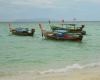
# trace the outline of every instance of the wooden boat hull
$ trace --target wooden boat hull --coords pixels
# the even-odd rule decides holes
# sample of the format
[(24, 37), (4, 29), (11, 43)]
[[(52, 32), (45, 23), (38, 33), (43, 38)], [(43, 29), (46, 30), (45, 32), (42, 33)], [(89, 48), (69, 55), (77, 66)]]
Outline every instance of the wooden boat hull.
[(28, 30), (30, 29), (27, 28), (22, 28), (20, 27), (16, 28), (12, 28), (10, 23), (9, 26), (10, 31), (13, 35), (26, 36), (33, 36), (35, 31), (35, 29)]
[(44, 37), (47, 39), (56, 40), (61, 40), (65, 41), (65, 40), (78, 41), (82, 41), (82, 38), (71, 38), (69, 39), (59, 38), (48, 36)]
[(10, 30), (10, 31), (13, 35), (24, 36), (33, 36), (35, 31), (35, 29), (32, 29), (31, 32), (18, 32), (14, 29)]
[(16, 32), (12, 31), (13, 36), (14, 35), (25, 36), (33, 36), (34, 34), (35, 33), (30, 33), (20, 32)]
[(68, 40), (77, 41), (81, 41), (83, 39), (83, 35), (79, 34), (76, 34), (72, 33), (74, 34), (70, 33), (70, 34), (66, 32), (49, 32), (45, 30), (41, 24), (39, 24), (42, 34), (42, 38), (43, 36), (47, 39), (51, 39), (58, 40)]
[(52, 31), (59, 30), (64, 30), (71, 33), (81, 33), (82, 35), (86, 35), (86, 31), (81, 30), (84, 28), (78, 28), (74, 29), (68, 28), (63, 28), (55, 26), (50, 26), (52, 30)]
[(81, 33), (82, 35), (86, 35), (86, 31), (74, 30), (70, 30), (67, 32), (76, 33)]
[(77, 41), (81, 41), (83, 39), (83, 35), (78, 35), (76, 36), (72, 34), (73, 35), (65, 34), (64, 36), (60, 36), (57, 34), (51, 33), (49, 32), (48, 34), (48, 32), (44, 34), (44, 36), (46, 39), (59, 40), (66, 40)]

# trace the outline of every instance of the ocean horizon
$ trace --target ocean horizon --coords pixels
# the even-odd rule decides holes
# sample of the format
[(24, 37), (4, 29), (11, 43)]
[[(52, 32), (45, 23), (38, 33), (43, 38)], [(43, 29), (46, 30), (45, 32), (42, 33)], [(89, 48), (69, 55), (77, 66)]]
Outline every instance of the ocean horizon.
[[(14, 23), (15, 22), (21, 22), (30, 23), (35, 22), (33, 23), (45, 22), (43, 23), (47, 22), (48, 24), (48, 21), (55, 22), (53, 23), (58, 22), (58, 23), (62, 21), (60, 20), (56, 20), (50, 19), (52, 20), (48, 19), (44, 20), (42, 19), (38, 20), (26, 19), (19, 19), (17, 20), (8, 20), (4, 21), (0, 20), (0, 24), (1, 23), (5, 22), (4, 23), (10, 22)], [(68, 23), (69, 22), (73, 22), (71, 23), (76, 22), (100, 22), (99, 20), (64, 20), (64, 22)]]

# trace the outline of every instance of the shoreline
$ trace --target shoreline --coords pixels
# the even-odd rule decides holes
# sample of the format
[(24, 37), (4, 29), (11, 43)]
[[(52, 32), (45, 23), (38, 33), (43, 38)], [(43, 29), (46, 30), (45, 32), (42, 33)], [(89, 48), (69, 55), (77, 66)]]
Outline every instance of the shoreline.
[(95, 66), (83, 68), (84, 69), (75, 69), (71, 70), (68, 72), (51, 72), (41, 73), (37, 71), (25, 71), (27, 72), (21, 71), (23, 72), (19, 71), (20, 72), (5, 73), (1, 75), (1, 72), (0, 75), (0, 80), (100, 80), (100, 66), (96, 66), (95, 64)]

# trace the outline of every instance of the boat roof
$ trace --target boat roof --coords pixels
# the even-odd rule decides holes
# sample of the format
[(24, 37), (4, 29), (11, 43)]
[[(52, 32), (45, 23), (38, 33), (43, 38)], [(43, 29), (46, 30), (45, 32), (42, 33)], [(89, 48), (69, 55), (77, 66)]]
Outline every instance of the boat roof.
[(77, 24), (62, 24), (65, 25), (75, 26)]

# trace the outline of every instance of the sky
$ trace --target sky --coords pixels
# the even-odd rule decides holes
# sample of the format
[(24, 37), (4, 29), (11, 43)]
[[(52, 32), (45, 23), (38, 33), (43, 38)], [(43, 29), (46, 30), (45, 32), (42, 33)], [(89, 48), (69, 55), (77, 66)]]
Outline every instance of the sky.
[(26, 19), (35, 20), (43, 19), (44, 21), (44, 19), (59, 20), (63, 19), (66, 20), (73, 20), (75, 18), (76, 20), (83, 21), (100, 21), (100, 0), (0, 0), (0, 21), (8, 21), (19, 20), (23, 19), (22, 20)]

